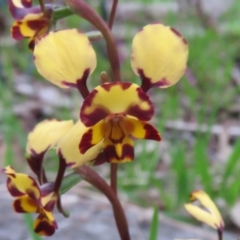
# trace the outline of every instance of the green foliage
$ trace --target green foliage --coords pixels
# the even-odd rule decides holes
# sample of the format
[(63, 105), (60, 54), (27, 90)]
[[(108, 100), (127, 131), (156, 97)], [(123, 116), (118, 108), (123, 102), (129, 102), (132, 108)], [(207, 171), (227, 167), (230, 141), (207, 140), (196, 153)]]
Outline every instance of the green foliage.
[(158, 221), (159, 223), (158, 218), (158, 207), (154, 207), (153, 211), (153, 215), (151, 223), (149, 236), (149, 240), (157, 240), (158, 238), (158, 231), (159, 225)]

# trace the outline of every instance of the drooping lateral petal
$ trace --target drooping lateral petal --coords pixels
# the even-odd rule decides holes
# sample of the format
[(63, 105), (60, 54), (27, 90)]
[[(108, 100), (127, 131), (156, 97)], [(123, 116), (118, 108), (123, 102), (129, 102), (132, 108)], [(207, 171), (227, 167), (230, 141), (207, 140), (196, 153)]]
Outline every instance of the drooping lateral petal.
[[(192, 210), (193, 208), (193, 212), (191, 214), (199, 220), (204, 222), (209, 225), (213, 227), (212, 225), (216, 226), (214, 228), (222, 229), (224, 227), (224, 223), (222, 219), (221, 215), (218, 210), (216, 206), (209, 196), (204, 192), (202, 191), (195, 191), (191, 193), (190, 198), (191, 201), (199, 200), (202, 205), (208, 211), (204, 211), (207, 212), (210, 216), (210, 218), (206, 219), (201, 217), (202, 215), (202, 214), (197, 217), (197, 215), (199, 212), (200, 211), (196, 212), (195, 208), (191, 207), (190, 209)], [(202, 220), (198, 219), (201, 218)], [(188, 206), (187, 206), (188, 208), (190, 207)]]
[(96, 55), (89, 40), (87, 36), (76, 29), (69, 29), (55, 32), (51, 32), (40, 39), (35, 46), (34, 53), (34, 58), (35, 64), (39, 73), (45, 78), (54, 84), (60, 87), (65, 88), (72, 86), (76, 86), (79, 81), (86, 81), (87, 77), (93, 72), (96, 66)]
[(114, 163), (123, 163), (133, 161), (134, 157), (134, 154), (133, 141), (130, 137), (126, 136), (123, 140), (122, 143), (118, 143), (116, 144), (112, 142), (109, 138), (105, 138), (104, 141), (104, 154), (107, 162)]
[(54, 223), (44, 214), (40, 214), (34, 222), (34, 230), (38, 235), (43, 236), (52, 236), (55, 232), (55, 228), (56, 230)]
[(37, 202), (39, 202), (40, 198), (40, 190), (38, 185), (36, 181), (30, 176), (26, 174), (18, 173), (15, 172), (14, 169), (9, 166), (5, 168), (4, 167), (3, 172), (7, 175), (8, 175), (7, 183), (7, 187), (9, 191), (10, 194), (15, 197), (22, 196), (26, 194), (27, 195), (31, 198)]
[(167, 88), (173, 85), (178, 82), (185, 72), (188, 55), (188, 45), (186, 41), (177, 31), (172, 28), (159, 23), (160, 24), (151, 24), (146, 26), (139, 32), (135, 36), (133, 40), (132, 46), (131, 65), (134, 72), (137, 75), (142, 79), (142, 88), (146, 91), (151, 87)]
[(78, 121), (61, 140), (58, 144), (57, 147), (57, 151), (60, 156), (64, 158), (69, 168), (74, 168), (82, 165), (96, 158), (102, 149), (103, 145), (102, 141), (94, 146), (92, 147), (83, 154), (81, 154), (79, 147), (83, 134), (88, 130), (81, 121)]
[(153, 140), (160, 141), (161, 139), (160, 135), (156, 128), (150, 124), (146, 122), (143, 122), (133, 118), (127, 117), (124, 119), (124, 123), (126, 131), (134, 137), (136, 138), (143, 139), (148, 139)]
[(34, 200), (27, 195), (25, 195), (16, 199), (13, 203), (13, 207), (16, 212), (21, 213), (32, 213), (37, 212), (39, 206), (38, 205), (35, 200)]
[(64, 121), (59, 121), (55, 119), (50, 119), (52, 120), (45, 120), (36, 125), (34, 129), (29, 133), (28, 138), (26, 150), (30, 155), (34, 150), (35, 155), (36, 154), (40, 154), (50, 148), (56, 145), (61, 138), (71, 129), (74, 124), (72, 120)]
[(113, 82), (109, 83), (106, 83), (95, 88), (88, 96), (84, 101), (80, 113), (80, 117), (83, 123), (87, 126), (92, 126), (109, 115), (112, 114), (127, 114), (133, 116), (142, 121), (147, 121), (151, 119), (154, 113), (153, 106), (149, 98), (142, 90), (138, 85), (132, 83), (122, 82)]

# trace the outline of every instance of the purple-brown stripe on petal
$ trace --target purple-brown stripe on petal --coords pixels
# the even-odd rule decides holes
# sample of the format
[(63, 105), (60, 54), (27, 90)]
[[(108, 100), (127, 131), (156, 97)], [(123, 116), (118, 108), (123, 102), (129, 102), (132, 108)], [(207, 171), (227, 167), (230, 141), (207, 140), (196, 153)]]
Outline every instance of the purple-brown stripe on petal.
[(54, 208), (56, 203), (56, 199), (52, 199), (54, 200), (50, 200), (44, 207), (45, 210), (49, 212), (52, 212)]
[(12, 180), (9, 178), (7, 178), (7, 188), (10, 194), (14, 197), (19, 197), (24, 195), (26, 194), (22, 192), (17, 189), (15, 185), (12, 184)]
[[(21, 199), (16, 199), (13, 203), (13, 207), (16, 212), (21, 213), (27, 213), (31, 211), (27, 211), (26, 208), (26, 205), (24, 210), (24, 208), (21, 204)], [(28, 206), (30, 206), (30, 208), (35, 207), (37, 211), (38, 206), (36, 202), (30, 198), (26, 198), (28, 199), (24, 199), (26, 200), (25, 203)]]
[(79, 149), (81, 154), (83, 154), (89, 149), (93, 146), (95, 145), (93, 144), (92, 143), (92, 135), (93, 131), (94, 130), (90, 129), (85, 133), (84, 133), (81, 140), (79, 144)]
[(45, 18), (39, 18), (41, 19), (27, 21), (27, 26), (33, 30), (37, 32), (39, 30), (44, 28), (48, 26), (49, 22), (49, 20)]
[(122, 162), (126, 162), (126, 159), (128, 159), (127, 161), (133, 160), (134, 158), (134, 150), (133, 146), (128, 144), (124, 144), (123, 146), (122, 144), (122, 156), (119, 157), (116, 152), (115, 147), (114, 145), (107, 145), (104, 149), (104, 153), (106, 161), (111, 163), (112, 162), (117, 162), (121, 163)]
[(180, 40), (182, 40), (184, 44), (188, 44), (186, 40), (178, 31), (171, 27), (170, 30), (171, 28), (172, 32), (180, 38), (182, 39)]
[(23, 35), (20, 30), (20, 26), (22, 23), (18, 21), (17, 24), (17, 26), (13, 26), (11, 30), (12, 36), (13, 38), (17, 40), (20, 40), (26, 37), (24, 36)]
[(149, 121), (152, 117), (154, 114), (154, 109), (152, 104), (148, 96), (143, 92), (141, 88), (138, 88), (137, 90), (139, 99), (143, 100), (141, 101), (143, 102), (147, 102), (147, 103), (149, 106), (150, 107), (149, 110), (143, 110), (139, 105), (135, 105), (130, 107), (129, 108), (126, 112), (126, 114), (131, 115), (135, 117), (141, 121)]
[(85, 126), (90, 127), (94, 125), (109, 115), (109, 112), (105, 109), (101, 107), (94, 110), (92, 113), (88, 114), (85, 113), (86, 109), (92, 105), (93, 100), (98, 92), (95, 88), (88, 96), (84, 101), (82, 107), (81, 106), (80, 117), (81, 121), (83, 122)]
[(146, 132), (144, 139), (148, 139), (152, 140), (161, 141), (161, 138), (158, 132), (151, 124), (145, 123), (144, 128)]
[(140, 78), (141, 78), (142, 82), (142, 83), (141, 87), (144, 92), (147, 92), (150, 88), (155, 87), (166, 87), (172, 84), (165, 78), (163, 78), (158, 81), (154, 83), (151, 82), (151, 78), (146, 77), (144, 73), (143, 69), (138, 69), (137, 71)]
[(39, 220), (39, 221), (34, 230), (37, 234), (47, 236), (52, 236), (55, 232), (55, 228), (53, 224), (49, 220), (45, 218), (45, 215), (44, 217), (40, 217), (35, 221)]

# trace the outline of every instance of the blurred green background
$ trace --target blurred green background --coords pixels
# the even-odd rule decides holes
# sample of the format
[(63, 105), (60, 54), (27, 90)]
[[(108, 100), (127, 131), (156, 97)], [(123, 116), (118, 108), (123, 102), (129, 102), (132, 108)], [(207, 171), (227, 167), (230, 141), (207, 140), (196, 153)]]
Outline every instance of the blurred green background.
[[(153, 122), (160, 132), (163, 139), (161, 143), (140, 140), (135, 143), (135, 160), (131, 163), (120, 165), (118, 175), (119, 187), (123, 195), (135, 202), (144, 206), (156, 205), (168, 215), (185, 220), (183, 207), (183, 203), (187, 201), (190, 192), (196, 189), (203, 189), (220, 205), (221, 211), (228, 223), (232, 223), (229, 211), (239, 199), (240, 185), (240, 142), (239, 138), (240, 132), (240, 27), (239, 11), (240, 7), (240, 1), (198, 0), (200, 1), (182, 0), (175, 1), (171, 0), (135, 0), (130, 1), (120, 0), (114, 25), (113, 32), (118, 45), (122, 68), (122, 77), (124, 81), (140, 82), (131, 69), (130, 65), (131, 43), (133, 36), (145, 25), (152, 22), (160, 22), (173, 27), (182, 33), (189, 43), (190, 52), (187, 71), (185, 75), (178, 84), (168, 89), (153, 89), (149, 93), (154, 103), (156, 114)], [(37, 73), (32, 58), (32, 54), (27, 47), (27, 41), (16, 42), (11, 38), (9, 30), (13, 20), (8, 11), (6, 1), (1, 0), (0, 22), (0, 162), (2, 166), (9, 164), (22, 171), (26, 171), (27, 167), (24, 157), (27, 132), (31, 130), (36, 123), (46, 118), (73, 119), (77, 120), (82, 100), (78, 93), (75, 89), (65, 90), (59, 89), (45, 80)], [(92, 89), (100, 83), (100, 72), (109, 70), (109, 65), (106, 54), (104, 40), (92, 43), (98, 55), (98, 64), (97, 68), (89, 80), (89, 88)], [(85, 32), (95, 29), (90, 24), (76, 16), (72, 16), (57, 22), (56, 29), (71, 28), (78, 28)], [(105, 19), (109, 12), (111, 1), (88, 1)], [(57, 160), (53, 152), (48, 155), (45, 163), (50, 171), (56, 171)], [(108, 164), (95, 168), (102, 176), (108, 177)]]

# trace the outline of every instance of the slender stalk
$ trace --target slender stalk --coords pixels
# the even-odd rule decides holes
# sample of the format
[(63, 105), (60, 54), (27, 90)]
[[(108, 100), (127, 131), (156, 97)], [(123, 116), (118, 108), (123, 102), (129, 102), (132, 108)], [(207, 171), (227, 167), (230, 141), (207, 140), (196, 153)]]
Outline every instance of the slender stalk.
[(108, 56), (113, 76), (113, 80), (115, 81), (119, 81), (121, 80), (120, 73), (120, 66), (116, 44), (111, 32), (108, 26), (97, 12), (88, 5), (85, 1), (81, 0), (65, 0), (68, 5), (75, 13), (79, 15), (83, 18), (87, 20), (95, 26), (102, 34), (107, 44), (107, 48)]
[(222, 229), (219, 229), (217, 230), (218, 234), (218, 239), (221, 240), (222, 240)]
[(121, 240), (130, 240), (129, 229), (128, 231), (128, 226), (125, 214), (120, 202), (117, 197), (116, 195), (103, 178), (102, 178), (93, 170), (89, 167), (87, 166), (83, 166), (74, 170), (78, 173), (83, 177), (83, 179), (91, 184), (100, 191), (107, 197), (110, 202), (112, 206), (115, 219), (119, 234), (121, 238)]
[(117, 196), (117, 176), (118, 164), (114, 163), (111, 163), (110, 172), (110, 184), (113, 191)]
[(115, 17), (117, 7), (118, 1), (119, 0), (113, 0), (112, 6), (109, 19), (108, 24), (109, 28), (112, 29), (113, 24)]
[(39, 4), (41, 8), (41, 10), (45, 17), (47, 14), (47, 13), (45, 5), (44, 0), (39, 0)]
[(65, 212), (61, 204), (61, 199), (60, 193), (59, 195), (61, 185), (64, 175), (66, 168), (66, 163), (62, 155), (59, 155), (59, 168), (55, 182), (54, 186), (54, 190), (53, 190), (57, 197), (57, 205), (58, 211), (64, 215), (66, 217), (70, 216)]

